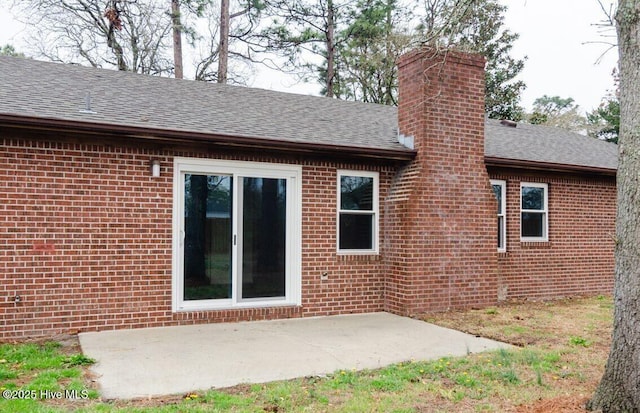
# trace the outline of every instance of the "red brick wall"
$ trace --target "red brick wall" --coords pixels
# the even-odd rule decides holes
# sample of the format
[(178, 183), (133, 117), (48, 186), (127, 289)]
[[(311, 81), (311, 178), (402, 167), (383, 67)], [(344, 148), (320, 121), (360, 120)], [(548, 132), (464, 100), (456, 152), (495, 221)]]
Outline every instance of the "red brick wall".
[[(615, 215), (616, 207), (616, 185), (614, 177), (589, 177), (565, 174), (531, 173), (496, 169), (490, 171), (491, 178), (507, 180), (507, 253), (499, 253), (500, 298), (548, 298), (587, 294), (611, 294), (613, 287)], [(520, 242), (520, 182), (548, 183), (549, 242)]]
[[(264, 155), (238, 157), (222, 152), (165, 150), (128, 145), (105, 145), (5, 138), (0, 141), (0, 326), (0, 339), (94, 330), (291, 317), (383, 310), (384, 283), (380, 257), (342, 257), (335, 253), (337, 168), (380, 171), (380, 196), (386, 196), (393, 168), (379, 166), (269, 157)], [(288, 307), (171, 313), (172, 179), (173, 156), (205, 156), (215, 158), (271, 162), (289, 162), (303, 165), (302, 307)], [(152, 178), (149, 169), (150, 159), (160, 159), (162, 170), (161, 178)], [(328, 279), (320, 280), (323, 272), (327, 273)]]
[(403, 56), (399, 63), (399, 106), (398, 113), (400, 133), (414, 137), (417, 156), (413, 164), (401, 171), (395, 182), (399, 187), (394, 189), (386, 207), (388, 218), (396, 231), (391, 233), (387, 253), (386, 307), (391, 311), (402, 314), (413, 314), (422, 312), (492, 304), (497, 300), (497, 257), (495, 245), (496, 219), (490, 211), (495, 211), (496, 202), (491, 192), (488, 175), (484, 163), (484, 59), (478, 56), (450, 52), (442, 54), (427, 50), (422, 50)]
[[(170, 298), (171, 250), (171, 197), (170, 176), (166, 172), (161, 179), (151, 179), (148, 167), (150, 156), (148, 151), (123, 148), (109, 148), (98, 145), (35, 141), (31, 142), (3, 139), (0, 146), (0, 266), (0, 310), (1, 338), (48, 334), (78, 330), (148, 325), (166, 318), (166, 307), (162, 303)], [(165, 157), (163, 164), (165, 171), (170, 166)], [(15, 295), (20, 295), (21, 302), (15, 302)]]
[[(336, 255), (337, 235), (337, 169), (348, 169), (380, 171), (380, 198), (384, 199), (389, 189), (393, 168), (373, 168), (369, 166), (342, 164), (328, 162), (317, 165), (309, 165), (303, 168), (303, 218), (302, 255), (303, 277), (302, 283), (303, 301), (302, 315), (328, 315), (348, 313), (383, 311), (384, 284), (383, 257), (384, 251), (379, 255)], [(384, 211), (381, 211), (380, 223), (381, 233), (383, 233)], [(322, 273), (327, 273), (327, 280), (322, 279)]]

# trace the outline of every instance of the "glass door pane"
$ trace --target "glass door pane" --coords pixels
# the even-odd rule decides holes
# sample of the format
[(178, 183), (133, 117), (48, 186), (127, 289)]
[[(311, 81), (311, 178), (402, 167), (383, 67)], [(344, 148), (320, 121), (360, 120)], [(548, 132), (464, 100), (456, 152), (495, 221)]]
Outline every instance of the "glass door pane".
[(281, 297), (285, 296), (286, 195), (286, 179), (243, 177), (239, 190), (242, 195), (240, 209), (241, 220), (239, 232), (239, 262), (241, 286), (241, 299), (276, 297)]
[(232, 177), (225, 175), (206, 175), (184, 174), (184, 229), (185, 233), (184, 246), (183, 300), (194, 300), (231, 298), (232, 286), (232, 268), (231, 264), (232, 250)]

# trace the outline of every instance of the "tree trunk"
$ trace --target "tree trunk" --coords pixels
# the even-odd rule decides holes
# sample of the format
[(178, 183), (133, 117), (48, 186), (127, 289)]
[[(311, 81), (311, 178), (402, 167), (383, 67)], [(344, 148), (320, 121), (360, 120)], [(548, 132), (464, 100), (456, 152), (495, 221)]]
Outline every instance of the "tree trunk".
[(387, 10), (384, 36), (385, 34), (385, 49), (384, 72), (388, 74), (384, 83), (381, 102), (386, 105), (397, 105), (393, 92), (394, 90), (395, 79), (397, 75), (396, 63), (392, 46), (391, 38), (393, 34), (393, 0), (388, 0), (386, 6)]
[(333, 2), (332, 0), (328, 0), (327, 5), (327, 37), (326, 41), (327, 55), (326, 89), (326, 97), (333, 97), (334, 95), (335, 59), (335, 37), (334, 32), (335, 30)]
[(615, 412), (640, 412), (640, 256), (640, 181), (638, 173), (640, 169), (640, 70), (640, 0), (620, 0), (616, 16), (618, 37), (620, 76), (620, 117), (619, 163), (617, 174), (617, 203), (614, 300), (614, 319), (612, 345), (603, 377), (593, 397), (586, 407), (591, 410), (601, 409), (604, 413)]
[(105, 12), (105, 16), (109, 22), (108, 29), (106, 34), (107, 40), (107, 46), (112, 50), (116, 57), (118, 70), (123, 71), (127, 71), (129, 70), (124, 57), (124, 51), (122, 47), (116, 39), (115, 30), (122, 30), (122, 22), (120, 16), (120, 11), (118, 8), (118, 2), (114, 0), (110, 2), (108, 7)]
[(229, 0), (221, 0), (220, 32), (218, 69), (218, 75), (217, 79), (218, 83), (227, 83), (228, 59), (229, 25), (230, 21)]
[(183, 67), (182, 44), (181, 39), (182, 31), (179, 0), (171, 0), (171, 4), (173, 32), (173, 41), (174, 63), (174, 70), (175, 78), (179, 79), (183, 79)]

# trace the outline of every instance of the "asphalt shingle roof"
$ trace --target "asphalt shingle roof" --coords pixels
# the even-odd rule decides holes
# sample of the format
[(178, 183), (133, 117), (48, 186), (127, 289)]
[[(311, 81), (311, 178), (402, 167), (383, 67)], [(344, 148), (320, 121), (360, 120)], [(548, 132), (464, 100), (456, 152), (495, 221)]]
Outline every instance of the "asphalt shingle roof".
[[(392, 107), (345, 101), (236, 86), (159, 77), (24, 59), (0, 57), (0, 113), (161, 129), (273, 139), (287, 141), (369, 148), (408, 150), (397, 142), (396, 109)], [(82, 113), (87, 92), (91, 97), (91, 108), (96, 114)]]
[[(397, 142), (397, 107), (345, 101), (244, 87), (149, 76), (131, 73), (0, 56), (0, 114), (137, 127), (276, 140), (286, 142), (322, 144), (348, 148), (365, 148), (412, 152)], [(485, 155), (496, 158), (610, 169), (617, 168), (617, 146), (563, 130), (534, 125), (518, 124), (517, 128), (502, 126), (498, 121), (488, 120), (485, 129)], [(91, 108), (94, 113), (84, 113), (87, 93), (91, 96)]]
[(498, 120), (488, 119), (485, 124), (485, 156), (506, 159), (564, 165), (569, 165), (605, 169), (617, 169), (618, 147), (617, 145), (558, 128), (520, 123), (515, 127), (504, 126)]

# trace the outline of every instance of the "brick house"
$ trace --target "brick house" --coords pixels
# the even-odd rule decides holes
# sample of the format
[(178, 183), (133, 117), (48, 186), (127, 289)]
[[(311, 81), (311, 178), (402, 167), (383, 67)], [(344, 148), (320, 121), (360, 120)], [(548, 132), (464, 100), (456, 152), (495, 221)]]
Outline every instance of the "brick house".
[(484, 60), (474, 55), (417, 51), (404, 56), (399, 63), (400, 97), (399, 108), (224, 85), (210, 84), (4, 57), (0, 61), (0, 339), (83, 331), (384, 311), (405, 315), (492, 304), (508, 298), (540, 298), (609, 292), (613, 284), (613, 243), (617, 146), (552, 128), (486, 120), (483, 112)]

